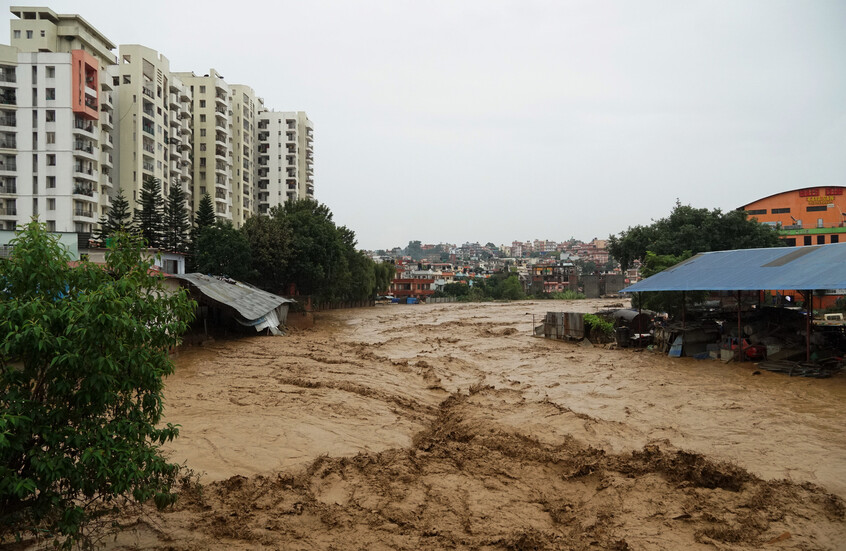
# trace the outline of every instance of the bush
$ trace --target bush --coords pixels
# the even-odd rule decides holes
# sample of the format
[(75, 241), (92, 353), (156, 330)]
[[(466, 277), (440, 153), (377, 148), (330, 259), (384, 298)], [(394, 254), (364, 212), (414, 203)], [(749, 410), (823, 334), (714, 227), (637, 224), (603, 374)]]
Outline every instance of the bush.
[(614, 332), (614, 328), (613, 324), (605, 320), (594, 314), (585, 314), (584, 319), (584, 324), (590, 328), (589, 332), (591, 337), (604, 339), (612, 336)]
[(86, 262), (71, 268), (66, 250), (34, 220), (14, 238), (11, 258), (0, 262), (0, 435), (0, 542), (28, 533), (54, 538), (54, 543), (69, 548), (86, 538), (85, 525), (121, 496), (141, 502), (152, 499), (160, 507), (175, 502), (171, 487), (178, 473), (178, 466), (164, 461), (158, 446), (177, 437), (178, 429), (169, 423), (161, 428), (163, 378), (174, 370), (167, 351), (178, 343), (192, 316), (193, 304), (184, 293), (166, 294), (159, 277), (149, 275), (150, 263), (142, 258), (141, 240), (118, 233), (104, 268)]

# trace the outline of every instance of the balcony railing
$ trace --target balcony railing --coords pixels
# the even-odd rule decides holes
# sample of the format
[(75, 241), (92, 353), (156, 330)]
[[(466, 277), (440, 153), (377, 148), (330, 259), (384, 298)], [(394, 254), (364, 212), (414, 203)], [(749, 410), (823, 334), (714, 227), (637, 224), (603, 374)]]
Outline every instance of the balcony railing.
[(17, 193), (16, 182), (13, 178), (12, 181), (0, 182), (0, 193), (9, 194), (13, 193)]
[(16, 160), (0, 160), (0, 171), (4, 170), (7, 171), (17, 171)]
[(73, 124), (74, 128), (83, 130), (87, 132), (93, 133), (94, 129), (94, 125), (90, 121), (86, 121), (82, 119), (74, 119)]
[(16, 117), (14, 116), (3, 116), (5, 117), (0, 117), (0, 126), (16, 126)]
[(81, 165), (76, 164), (75, 166), (74, 164), (74, 170), (75, 172), (89, 175), (94, 176), (95, 172), (92, 167), (91, 169), (90, 167), (87, 168)]
[(74, 216), (93, 218), (94, 214), (92, 209), (82, 209), (78, 208), (74, 209)]
[(12, 149), (16, 148), (16, 139), (13, 137), (7, 137), (3, 139), (0, 139), (0, 148), (7, 148)]
[(79, 151), (83, 151), (89, 153), (93, 153), (93, 147), (91, 143), (87, 142), (80, 142), (78, 141), (74, 143), (74, 150)]
[(147, 125), (142, 125), (142, 129), (143, 131), (152, 135), (155, 135), (155, 131), (153, 126)]
[(142, 94), (150, 98), (155, 99), (155, 96), (153, 92), (147, 88), (146, 87), (142, 87)]
[(4, 208), (0, 207), (0, 216), (16, 216), (17, 214), (16, 207), (6, 207)]
[(76, 184), (73, 189), (73, 194), (84, 195), (89, 197), (93, 197), (94, 190), (92, 186), (87, 186)]
[(142, 165), (143, 170), (150, 171), (148, 172), (153, 172), (154, 170), (154, 165), (153, 163), (144, 162)]
[(11, 105), (16, 105), (16, 93), (13, 91), (7, 91), (0, 94), (0, 104)]
[(153, 154), (155, 153), (155, 149), (153, 145), (150, 145), (145, 143), (142, 147), (146, 151)]
[(8, 68), (0, 69), (0, 82), (4, 82), (15, 83), (16, 81), (16, 73), (15, 69)]

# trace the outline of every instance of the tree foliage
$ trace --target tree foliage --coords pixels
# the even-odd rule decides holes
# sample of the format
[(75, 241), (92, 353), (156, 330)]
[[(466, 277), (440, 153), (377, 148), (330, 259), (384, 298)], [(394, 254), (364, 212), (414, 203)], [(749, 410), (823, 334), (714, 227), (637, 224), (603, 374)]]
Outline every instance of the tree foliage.
[(648, 251), (661, 255), (681, 255), (686, 251), (696, 254), (702, 252), (737, 249), (775, 247), (783, 245), (775, 229), (747, 218), (746, 212), (735, 210), (724, 213), (719, 209), (710, 210), (694, 208), (677, 202), (669, 216), (658, 220), (647, 226), (637, 225), (609, 238), (609, 252), (620, 264), (623, 271), (631, 266), (634, 260), (644, 261)]
[(140, 209), (136, 209), (134, 222), (137, 231), (144, 239), (149, 247), (156, 248), (162, 247), (164, 231), (164, 199), (162, 195), (161, 181), (157, 178), (145, 177), (142, 185), (140, 201)]
[(125, 497), (142, 502), (151, 499), (163, 507), (176, 499), (170, 489), (179, 467), (164, 460), (158, 447), (179, 433), (171, 423), (161, 427), (163, 377), (173, 372), (167, 349), (177, 344), (192, 315), (193, 304), (181, 291), (171, 295), (163, 291), (160, 279), (149, 274), (150, 263), (143, 258), (140, 240), (117, 233), (115, 245), (107, 252), (105, 269), (85, 262), (76, 267), (69, 266), (69, 255), (44, 227), (33, 220), (15, 237), (11, 257), (0, 264), (0, 389), (0, 541), (27, 532), (53, 537), (68, 547), (85, 536), (85, 523), (115, 499)]
[(252, 257), (249, 243), (244, 233), (234, 228), (230, 221), (216, 223), (211, 226), (202, 228), (198, 231), (195, 243), (194, 270), (206, 274), (230, 277), (237, 280), (250, 280), (254, 278), (255, 273), (252, 267)]
[(99, 240), (104, 241), (121, 231), (130, 233), (134, 231), (129, 204), (121, 188), (112, 200), (112, 204), (106, 216), (102, 217), (99, 222), (100, 226)]
[(162, 246), (166, 251), (184, 252), (188, 252), (189, 248), (189, 233), (190, 227), (189, 218), (185, 203), (185, 191), (178, 185), (171, 185), (167, 202), (164, 207), (164, 215), (162, 236)]
[(262, 287), (275, 292), (286, 293), (285, 287), (292, 236), (292, 231), (289, 225), (289, 221), (281, 217), (273, 216), (251, 216), (242, 228), (251, 253), (253, 267), (256, 279), (255, 283)]
[(205, 227), (209, 227), (214, 225), (216, 221), (215, 209), (211, 197), (205, 192), (200, 199), (196, 213), (194, 222), (197, 229), (201, 229)]

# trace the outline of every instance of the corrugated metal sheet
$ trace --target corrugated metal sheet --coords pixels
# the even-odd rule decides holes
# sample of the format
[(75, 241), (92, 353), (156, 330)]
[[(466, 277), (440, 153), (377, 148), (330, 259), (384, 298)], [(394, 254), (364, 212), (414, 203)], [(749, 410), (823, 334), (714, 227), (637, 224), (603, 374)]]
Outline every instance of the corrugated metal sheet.
[(835, 244), (801, 247), (787, 247), (709, 252), (699, 254), (677, 265), (626, 288), (621, 292), (660, 291), (682, 291), (705, 290), (717, 291), (760, 290), (788, 290), (846, 289), (846, 243)]
[(569, 338), (580, 339), (584, 337), (584, 314), (571, 312), (547, 312), (544, 322), (544, 337), (561, 340)]
[(186, 281), (196, 288), (204, 295), (214, 301), (231, 307), (247, 320), (256, 320), (263, 317), (283, 304), (296, 302), (239, 282), (228, 281), (198, 273), (191, 274), (172, 275), (173, 278)]

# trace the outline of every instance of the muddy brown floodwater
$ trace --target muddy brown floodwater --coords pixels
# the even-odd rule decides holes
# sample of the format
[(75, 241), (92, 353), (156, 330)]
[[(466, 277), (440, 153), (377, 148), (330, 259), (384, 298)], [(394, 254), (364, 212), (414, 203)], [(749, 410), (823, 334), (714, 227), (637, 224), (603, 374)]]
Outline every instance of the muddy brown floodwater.
[(314, 328), (282, 337), (254, 337), (185, 350), (176, 359), (177, 371), (166, 383), (166, 420), (182, 425), (181, 436), (168, 449), (173, 459), (202, 474), (201, 485), (187, 485), (177, 506), (168, 512), (128, 511), (121, 522), (128, 528), (108, 546), (115, 549), (516, 549), (846, 549), (846, 407), (846, 376), (819, 381), (755, 371), (754, 366), (686, 359), (674, 360), (647, 351), (613, 350), (531, 337), (532, 313), (539, 319), (547, 311), (593, 311), (609, 301), (533, 302), (391, 306), (319, 313)]

